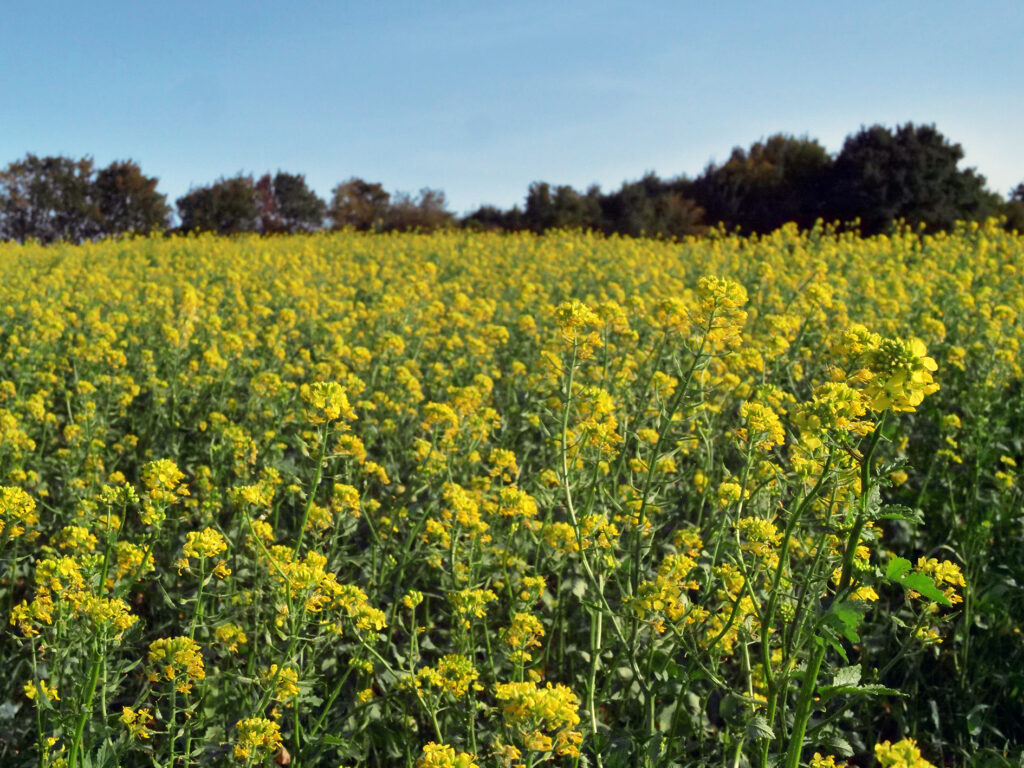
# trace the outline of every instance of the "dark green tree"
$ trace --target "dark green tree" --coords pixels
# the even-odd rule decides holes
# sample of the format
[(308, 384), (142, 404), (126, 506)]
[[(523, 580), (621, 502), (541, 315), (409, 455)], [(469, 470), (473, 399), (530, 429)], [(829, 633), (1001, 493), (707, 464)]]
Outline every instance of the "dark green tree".
[(601, 228), (600, 190), (596, 187), (591, 187), (586, 194), (581, 194), (569, 185), (556, 186), (553, 190), (547, 182), (535, 182), (530, 185), (525, 204), (524, 219), (526, 227), (536, 232), (556, 228), (560, 229), (571, 228), (596, 229)]
[(680, 237), (701, 232), (704, 228), (702, 224), (703, 211), (696, 203), (675, 189), (673, 183), (663, 181), (653, 173), (648, 173), (639, 181), (623, 183), (619, 190), (600, 197), (603, 230), (608, 234), (617, 233), (636, 237), (643, 236)]
[(279, 171), (272, 177), (267, 173), (255, 183), (260, 206), (260, 230), (265, 233), (289, 233), (314, 231), (322, 228), (327, 209), (326, 203), (309, 188), (303, 175), (283, 173)]
[(454, 223), (454, 216), (447, 208), (446, 198), (443, 190), (424, 188), (414, 197), (405, 193), (397, 193), (392, 199), (385, 212), (382, 224), (382, 229), (397, 231), (423, 231), (427, 232), (448, 227)]
[(210, 185), (193, 189), (176, 201), (181, 230), (186, 232), (196, 230), (227, 234), (257, 231), (260, 223), (261, 207), (255, 185), (251, 176), (240, 175), (230, 178), (222, 178)]
[(778, 134), (755, 143), (747, 150), (737, 147), (726, 162), (720, 166), (710, 164), (700, 176), (689, 183), (682, 183), (678, 191), (692, 196), (703, 209), (709, 222), (720, 222), (730, 229), (737, 228), (745, 232), (769, 232), (791, 221), (803, 228), (810, 228), (824, 211), (824, 200), (832, 164), (832, 158), (821, 144), (810, 138)]
[(912, 225), (923, 224), (930, 229), (950, 229), (957, 220), (978, 220), (994, 214), (1000, 209), (1000, 198), (985, 188), (985, 178), (973, 169), (962, 169), (958, 166), (964, 155), (961, 145), (949, 141), (932, 125), (917, 126), (909, 123), (892, 130), (879, 124), (863, 129), (847, 138), (835, 162), (830, 186), (827, 216), (844, 221), (859, 219), (861, 231), (866, 235), (887, 231), (895, 220), (901, 219)]
[(77, 160), (63, 156), (39, 157), (29, 154), (23, 159), (9, 164), (0, 174), (0, 238), (16, 240), (20, 242), (34, 238), (44, 243), (62, 240), (79, 243), (102, 234), (102, 215), (93, 198), (92, 189), (93, 162), (90, 157)]
[(523, 212), (517, 205), (507, 211), (491, 205), (484, 205), (461, 219), (461, 224), (468, 228), (483, 231), (516, 231), (524, 229)]
[(338, 229), (350, 227), (363, 231), (371, 230), (378, 231), (382, 229), (390, 202), (390, 195), (380, 183), (372, 183), (353, 177), (332, 189), (332, 198), (327, 210), (327, 215), (333, 228)]
[(130, 160), (114, 162), (97, 172), (92, 185), (92, 196), (101, 218), (103, 234), (108, 235), (130, 232), (147, 233), (167, 227), (171, 210), (167, 203), (166, 196), (156, 191), (158, 179), (145, 176), (138, 165)]
[(1012, 231), (1020, 232), (1024, 233), (1024, 183), (1021, 183), (1011, 191), (1008, 199), (1002, 209), (1002, 214), (1006, 220), (1006, 228)]

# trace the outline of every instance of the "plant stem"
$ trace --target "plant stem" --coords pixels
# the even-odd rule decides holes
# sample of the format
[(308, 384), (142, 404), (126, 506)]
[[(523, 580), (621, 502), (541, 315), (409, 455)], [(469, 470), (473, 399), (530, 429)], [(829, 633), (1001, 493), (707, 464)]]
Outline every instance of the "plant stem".
[(798, 768), (807, 724), (811, 711), (811, 705), (818, 675), (825, 653), (825, 644), (822, 638), (815, 638), (816, 647), (804, 673), (804, 679), (800, 691), (787, 753), (783, 768)]

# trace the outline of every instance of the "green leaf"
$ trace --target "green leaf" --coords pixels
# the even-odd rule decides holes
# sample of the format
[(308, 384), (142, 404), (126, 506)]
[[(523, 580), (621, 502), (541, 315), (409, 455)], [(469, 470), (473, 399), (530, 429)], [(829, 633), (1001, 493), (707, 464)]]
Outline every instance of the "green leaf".
[(857, 691), (863, 693), (870, 695), (891, 695), (904, 697), (909, 695), (899, 690), (890, 688), (880, 684), (868, 684), (868, 685), (857, 686)]
[(843, 686), (857, 686), (860, 682), (862, 674), (861, 666), (859, 664), (840, 668), (836, 671), (833, 678), (832, 686), (838, 687)]
[(571, 585), (572, 594), (578, 598), (582, 598), (587, 592), (587, 582), (582, 579), (574, 579)]
[(757, 741), (763, 739), (774, 739), (775, 735), (768, 721), (762, 716), (759, 715), (752, 718), (747, 724), (747, 737), (753, 741)]
[(919, 525), (924, 524), (924, 519), (923, 512), (919, 509), (914, 509), (900, 505), (886, 505), (882, 508), (883, 512), (878, 517), (878, 519), (901, 520), (912, 522)]
[(904, 558), (896, 557), (889, 562), (886, 571), (885, 578), (890, 581), (898, 581), (911, 569), (912, 565), (910, 561)]
[(825, 641), (845, 662), (849, 663), (849, 659), (846, 652), (841, 643), (839, 643), (832, 631), (826, 629), (824, 636)]
[(916, 572), (912, 572), (904, 577), (901, 582), (906, 588), (911, 589), (932, 600), (946, 606), (950, 606), (951, 603), (944, 593), (936, 587), (934, 581), (927, 575)]
[(862, 609), (848, 602), (835, 603), (830, 610), (830, 614), (834, 617), (832, 624), (851, 642), (859, 642), (860, 638), (856, 631), (859, 624), (863, 617)]

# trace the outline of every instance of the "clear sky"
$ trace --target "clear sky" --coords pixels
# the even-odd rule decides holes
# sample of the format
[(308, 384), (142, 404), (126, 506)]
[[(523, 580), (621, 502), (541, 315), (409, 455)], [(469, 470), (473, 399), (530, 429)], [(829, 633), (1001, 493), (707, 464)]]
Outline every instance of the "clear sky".
[(929, 122), (966, 150), (965, 165), (976, 167), (1003, 194), (1024, 179), (1024, 5), (1019, 0), (842, 2), (607, 2), (486, 0), (315, 2), (102, 0), (82, 1), (7, 0), (0, 9), (0, 166), (30, 153), (92, 156), (98, 165), (134, 158), (171, 199), (223, 175), (281, 170), (303, 174), (322, 196), (351, 175), (382, 182), (388, 190), (443, 189), (457, 213), (487, 202), (505, 207), (522, 202), (531, 180), (612, 188), (651, 169), (662, 176), (697, 175), (709, 160), (724, 160), (732, 149), (778, 132), (812, 136), (836, 152), (846, 135), (872, 123)]

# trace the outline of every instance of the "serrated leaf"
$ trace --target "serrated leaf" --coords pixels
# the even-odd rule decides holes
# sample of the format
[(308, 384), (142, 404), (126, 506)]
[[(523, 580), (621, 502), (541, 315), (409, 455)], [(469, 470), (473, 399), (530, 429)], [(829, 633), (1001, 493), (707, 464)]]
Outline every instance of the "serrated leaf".
[(916, 572), (905, 575), (901, 582), (904, 586), (918, 592), (922, 595), (934, 601), (949, 607), (951, 603), (944, 593), (936, 587), (934, 582), (929, 576)]
[(870, 684), (866, 685), (858, 686), (857, 691), (871, 695), (889, 695), (905, 697), (907, 694), (899, 690), (890, 688), (880, 684)]
[(911, 569), (912, 565), (910, 561), (904, 558), (896, 557), (891, 560), (888, 565), (886, 570), (885, 579), (892, 581), (898, 581)]
[(763, 739), (775, 739), (775, 734), (767, 719), (762, 716), (756, 716), (747, 723), (747, 737), (755, 741)]
[(863, 617), (862, 609), (853, 606), (850, 602), (835, 603), (830, 610), (831, 615), (837, 620), (836, 627), (850, 642), (859, 642), (860, 638), (856, 631), (859, 624)]
[(844, 667), (837, 670), (834, 675), (832, 685), (836, 687), (845, 686), (855, 686), (859, 685), (862, 674), (861, 666), (858, 664), (850, 666)]
[(870, 684), (866, 685), (851, 685), (833, 686), (835, 685), (822, 686), (818, 689), (818, 693), (823, 700), (827, 700), (838, 695), (889, 695), (906, 696), (902, 692), (877, 684)]
[(878, 517), (878, 519), (903, 520), (920, 525), (925, 523), (923, 513), (920, 509), (914, 509), (900, 505), (887, 505), (883, 508), (883, 512)]
[(824, 640), (845, 662), (849, 663), (849, 659), (845, 650), (842, 645), (836, 638), (831, 631), (826, 631), (824, 635)]
[(849, 758), (855, 754), (852, 746), (848, 740), (831, 729), (818, 736), (822, 746), (828, 747), (830, 751), (837, 757)]

